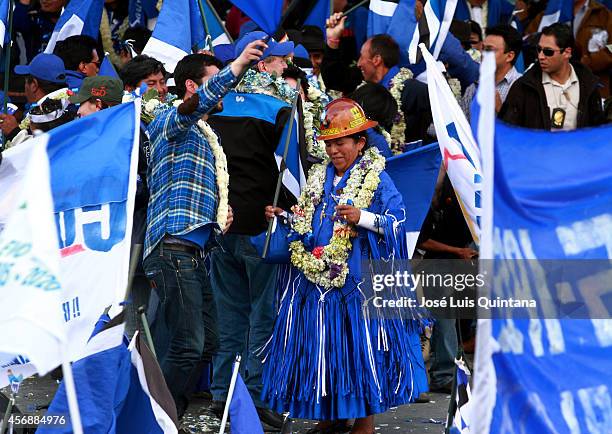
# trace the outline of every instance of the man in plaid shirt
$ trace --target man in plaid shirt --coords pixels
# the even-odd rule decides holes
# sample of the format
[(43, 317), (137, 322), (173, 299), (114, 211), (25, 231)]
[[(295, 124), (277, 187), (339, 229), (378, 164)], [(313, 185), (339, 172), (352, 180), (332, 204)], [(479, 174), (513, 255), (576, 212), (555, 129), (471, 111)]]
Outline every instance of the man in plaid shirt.
[[(174, 72), (179, 95), (184, 101), (180, 106), (171, 108), (156, 117), (148, 127), (151, 142), (148, 175), (150, 195), (147, 217), (147, 228), (144, 249), (144, 269), (158, 298), (155, 317), (152, 324), (153, 339), (159, 362), (170, 390), (176, 403), (179, 417), (185, 412), (188, 404), (186, 393), (189, 377), (200, 358), (204, 347), (205, 323), (214, 318), (214, 305), (203, 258), (204, 248), (212, 231), (217, 228), (216, 217), (218, 202), (214, 155), (206, 138), (197, 126), (197, 122), (217, 106), (236, 79), (251, 62), (259, 59), (267, 45), (258, 39), (247, 46), (236, 60), (220, 72), (212, 57), (200, 54), (187, 56), (178, 63)], [(227, 227), (218, 229), (227, 230), (233, 218), (230, 209)]]

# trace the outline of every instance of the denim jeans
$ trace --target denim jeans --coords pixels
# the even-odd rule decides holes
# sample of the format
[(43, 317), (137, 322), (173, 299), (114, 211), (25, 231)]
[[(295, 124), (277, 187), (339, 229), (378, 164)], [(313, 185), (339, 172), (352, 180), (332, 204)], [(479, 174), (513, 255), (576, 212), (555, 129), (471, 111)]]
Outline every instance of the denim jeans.
[(149, 309), (149, 313), (155, 311), (151, 323), (151, 331), (158, 360), (168, 386), (176, 404), (179, 417), (186, 410), (188, 403), (189, 380), (203, 353), (205, 342), (205, 336), (214, 342), (216, 338), (216, 312), (209, 280), (203, 257), (189, 253), (167, 249), (160, 243), (144, 261), (145, 273), (150, 281), (156, 297), (151, 296), (151, 303), (156, 305), (156, 309)]
[(263, 356), (259, 354), (272, 332), (276, 315), (275, 300), (277, 273), (277, 265), (264, 263), (250, 242), (250, 237), (245, 235), (227, 234), (220, 239), (219, 246), (211, 250), (211, 280), (219, 319), (219, 348), (213, 359), (213, 381), (211, 389), (214, 400), (225, 401), (236, 354), (242, 354), (241, 373), (257, 408), (265, 405), (261, 402), (262, 382), (262, 360)]

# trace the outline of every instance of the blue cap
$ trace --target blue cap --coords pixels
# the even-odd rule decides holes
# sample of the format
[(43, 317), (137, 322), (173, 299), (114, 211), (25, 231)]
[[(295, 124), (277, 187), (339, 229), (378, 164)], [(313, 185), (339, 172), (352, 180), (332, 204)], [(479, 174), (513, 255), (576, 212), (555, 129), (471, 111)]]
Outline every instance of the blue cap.
[(33, 58), (29, 65), (19, 65), (14, 67), (14, 72), (19, 75), (31, 75), (37, 78), (54, 83), (65, 83), (66, 81), (64, 62), (61, 58), (53, 54), (41, 53)]
[(234, 44), (220, 44), (214, 47), (213, 46), (214, 55), (225, 64), (230, 61), (235, 59), (235, 48)]
[(295, 46), (294, 53), (294, 57), (303, 59), (307, 59), (310, 60), (310, 57), (308, 52), (304, 46), (300, 44), (299, 44)]
[(268, 47), (263, 53), (262, 60), (271, 56), (278, 56), (283, 57), (292, 53), (294, 49), (294, 44), (290, 41), (280, 43), (271, 38), (270, 39), (266, 33), (262, 31), (255, 31), (246, 34), (236, 42), (235, 50), (234, 54), (237, 59), (246, 46), (253, 41), (261, 39), (266, 40)]

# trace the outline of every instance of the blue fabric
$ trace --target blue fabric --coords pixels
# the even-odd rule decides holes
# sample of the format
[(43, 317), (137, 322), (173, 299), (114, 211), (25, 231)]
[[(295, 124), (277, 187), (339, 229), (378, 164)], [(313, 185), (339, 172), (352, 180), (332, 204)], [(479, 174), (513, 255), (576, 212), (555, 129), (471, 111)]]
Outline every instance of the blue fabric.
[(229, 43), (231, 40), (224, 27), (222, 23), (216, 14), (211, 8), (210, 1), (202, 0), (201, 3), (203, 7), (204, 14), (212, 42), (214, 46), (224, 43)]
[(398, 66), (394, 66), (389, 69), (385, 75), (379, 83), (387, 89), (389, 90), (391, 86), (392, 80), (399, 72), (399, 68)]
[(553, 16), (558, 13), (560, 14), (558, 20), (555, 22), (565, 23), (569, 23), (573, 20), (574, 16), (574, 12), (573, 7), (574, 3), (573, 0), (549, 0), (547, 3), (543, 19), (548, 16)]
[[(264, 259), (265, 263), (280, 264), (286, 264), (290, 262), (289, 241), (288, 237), (290, 231), (289, 226), (281, 222), (280, 218), (277, 217), (277, 221), (276, 226), (271, 234), (267, 253)], [(263, 255), (267, 231), (251, 237), (251, 242), (260, 256)]]
[(404, 225), (408, 232), (419, 231), (427, 214), (432, 199), (441, 162), (441, 154), (437, 142), (388, 159), (386, 166), (386, 171), (393, 181), (401, 195), (408, 211)]
[(83, 81), (86, 77), (86, 75), (78, 71), (67, 70), (65, 71), (66, 83), (68, 88), (77, 93), (81, 86)]
[(347, 27), (352, 29), (355, 39), (356, 48), (356, 52), (359, 53), (362, 46), (367, 39), (367, 27), (369, 11), (368, 7), (361, 6), (348, 15), (347, 21), (345, 23)]
[(399, 1), (392, 16), (390, 17), (380, 15), (371, 10), (369, 12), (367, 27), (367, 36), (370, 37), (377, 34), (385, 33), (390, 35), (398, 44), (400, 48), (400, 66), (404, 66), (408, 65), (408, 49), (413, 38), (417, 24), (417, 20), (414, 12), (415, 4), (415, 0), (399, 0)]
[[(63, 39), (79, 34), (86, 35), (91, 37), (97, 40), (101, 21), (104, 4), (104, 0), (72, 0), (67, 5), (56, 24), (53, 33), (59, 33), (66, 26), (72, 30), (62, 35)], [(74, 15), (84, 22), (81, 33), (76, 33), (73, 29), (74, 22), (72, 22)], [(47, 46), (46, 52), (52, 52), (55, 46)]]
[(231, 419), (230, 430), (231, 434), (263, 434), (263, 430), (255, 406), (246, 386), (240, 374), (238, 374), (234, 390), (229, 409), (229, 414)]
[(261, 401), (262, 385), (262, 357), (261, 350), (272, 333), (276, 311), (275, 302), (276, 280), (278, 265), (264, 263), (246, 235), (227, 234), (218, 239), (220, 246), (211, 251), (211, 265), (210, 276), (216, 305), (219, 324), (226, 324), (232, 327), (219, 327), (219, 347), (213, 359), (213, 382), (211, 390), (214, 400), (225, 401), (236, 354), (243, 354), (240, 372), (257, 407), (265, 407), (265, 403)]
[(156, 7), (156, 0), (129, 0), (128, 11), (129, 27), (146, 27), (148, 19), (156, 18), (159, 14)]
[(105, 56), (100, 66), (99, 72), (98, 75), (101, 76), (107, 76), (119, 79), (120, 78), (111, 61), (109, 56)]
[[(197, 1), (193, 0), (176, 0), (171, 3), (165, 3), (168, 7), (162, 7), (158, 17), (157, 22), (153, 31), (152, 38), (162, 41), (187, 53), (191, 53), (193, 47), (199, 45), (206, 37), (200, 12)], [(189, 22), (185, 19), (189, 16)], [(177, 31), (177, 29), (182, 29), (182, 31)]]
[(196, 110), (188, 115), (180, 115), (174, 107), (157, 116), (148, 126), (151, 141), (147, 183), (149, 187), (150, 197), (147, 213), (147, 228), (144, 250), (144, 258), (148, 255), (166, 233), (173, 235), (182, 235), (206, 224), (216, 222), (217, 200), (217, 191), (214, 156), (208, 143), (197, 127), (198, 120), (224, 96), (235, 79), (229, 67), (227, 67), (204, 83), (198, 90), (199, 104)]
[(280, 23), (283, 4), (283, 0), (230, 0), (230, 2), (240, 9), (243, 13), (254, 21), (262, 30), (271, 35), (275, 33)]
[[(48, 133), (50, 136), (47, 148), (51, 165), (51, 184), (54, 197), (54, 206), (56, 212), (88, 206), (97, 206), (102, 203), (112, 203), (125, 202), (127, 198), (130, 161), (135, 131), (135, 104), (122, 104), (79, 119), (52, 130)], [(78, 186), (78, 194), (75, 194), (75, 186)], [(73, 140), (78, 133), (79, 140)], [(87, 170), (77, 170), (80, 168), (87, 168)]]
[(9, 5), (10, 1), (8, 0), (1, 0), (0, 3), (0, 20), (4, 25), (5, 32), (4, 37), (4, 41), (3, 39), (2, 44), (6, 43), (10, 40), (10, 36), (8, 32), (9, 27), (8, 23), (8, 19)]
[[(514, 7), (508, 0), (487, 0), (488, 13), (487, 16), (487, 27), (492, 27), (499, 24), (507, 24)], [(467, 0), (458, 0), (455, 12), (454, 19), (463, 21), (471, 19), (469, 7)]]
[[(407, 258), (404, 224), (406, 211), (401, 198), (388, 175), (384, 171), (368, 211), (379, 215), (378, 223), (384, 230), (384, 235), (358, 228), (359, 235), (352, 240), (353, 246), (348, 259), (349, 274), (345, 286), (327, 291), (308, 281), (301, 272), (292, 267), (279, 280), (281, 295), (280, 308), (272, 337), (265, 350), (264, 381), (263, 397), (271, 408), (280, 412), (288, 411), (292, 417), (323, 420), (361, 417), (386, 411), (389, 407), (404, 404), (428, 389), (416, 321), (394, 317), (363, 319), (363, 295), (356, 286), (362, 277), (362, 260), (372, 259)], [(313, 219), (313, 247), (327, 245), (332, 235), (333, 227), (332, 216), (339, 190), (345, 188), (351, 170), (346, 172), (337, 185), (333, 187), (334, 169), (331, 163), (327, 169), (322, 201), (316, 207)], [(381, 329), (385, 330), (389, 345), (388, 351), (378, 347), (376, 343)], [(319, 371), (322, 362), (325, 367)]]
[(330, 12), (330, 0), (317, 0), (315, 4), (304, 22), (304, 25), (310, 25), (319, 27), (325, 33), (325, 24)]
[(268, 46), (264, 51), (261, 60), (271, 56), (278, 56), (283, 57), (292, 53), (294, 49), (294, 44), (292, 41), (278, 42), (271, 38), (264, 32), (259, 30), (257, 31), (249, 32), (240, 37), (240, 40), (236, 41), (234, 55), (237, 59), (244, 50), (248, 44), (257, 40), (265, 40)]
[(38, 78), (55, 83), (65, 83), (65, 78), (61, 75), (65, 74), (65, 68), (63, 60), (54, 54), (40, 53), (33, 58), (29, 65), (17, 65), (14, 69), (15, 73), (19, 75), (31, 75)]
[(212, 223), (197, 228), (192, 231), (177, 237), (191, 242), (197, 244), (203, 251), (208, 241), (214, 224)]
[(371, 128), (366, 131), (367, 135), (367, 143), (371, 146), (375, 147), (379, 150), (380, 154), (387, 158), (393, 155), (391, 151), (390, 147), (383, 135), (374, 129)]

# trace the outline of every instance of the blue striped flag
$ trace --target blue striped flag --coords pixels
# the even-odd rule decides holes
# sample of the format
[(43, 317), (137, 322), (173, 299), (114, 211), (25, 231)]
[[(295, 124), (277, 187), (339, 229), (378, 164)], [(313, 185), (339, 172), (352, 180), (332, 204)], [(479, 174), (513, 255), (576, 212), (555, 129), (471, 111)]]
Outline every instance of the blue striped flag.
[(129, 0), (128, 11), (129, 27), (143, 27), (148, 28), (149, 22), (158, 17), (159, 13), (156, 7), (157, 1), (155, 0)]
[(415, 48), (419, 40), (418, 36), (416, 16), (414, 12), (415, 6), (415, 0), (372, 0), (370, 3), (367, 30), (367, 37), (384, 33), (390, 35), (397, 42), (400, 47), (400, 65), (408, 65), (408, 53), (413, 44)]
[(97, 40), (100, 26), (104, 4), (104, 0), (71, 0), (57, 22), (44, 53), (53, 53), (56, 43), (74, 35), (87, 35)]
[(567, 24), (573, 20), (573, 0), (548, 0), (545, 11), (538, 28), (538, 32), (541, 32), (543, 28), (552, 24), (559, 22)]
[(413, 38), (418, 43), (411, 43), (409, 50), (409, 59), (411, 64), (417, 63), (419, 59), (418, 48), (418, 44), (423, 43), (432, 55), (434, 59), (437, 59), (448, 34), (450, 27), (457, 5), (457, 0), (430, 0), (425, 3), (422, 16), (415, 31)]

